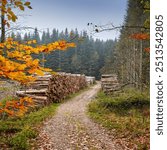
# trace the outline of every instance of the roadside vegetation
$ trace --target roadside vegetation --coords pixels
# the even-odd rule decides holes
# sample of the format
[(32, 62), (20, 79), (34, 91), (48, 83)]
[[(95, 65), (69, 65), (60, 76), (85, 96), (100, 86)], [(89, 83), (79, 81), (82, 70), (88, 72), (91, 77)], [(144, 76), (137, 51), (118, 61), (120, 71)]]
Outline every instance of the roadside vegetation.
[[(38, 136), (39, 130), (42, 125), (44, 121), (52, 117), (55, 113), (57, 109), (60, 104), (56, 103), (52, 103), (48, 106), (46, 106), (42, 108), (31, 108), (31, 110), (21, 117), (6, 117), (3, 119), (2, 117), (0, 120), (0, 148), (3, 150), (7, 150), (5, 149), (11, 148), (14, 150), (28, 150), (32, 148), (32, 147), (36, 147), (34, 140), (32, 143), (32, 139), (34, 139)], [(83, 92), (88, 90), (91, 88), (87, 87), (74, 94), (70, 94), (62, 103), (73, 98), (77, 96)], [(18, 98), (10, 97), (10, 96), (1, 100), (2, 105), (3, 104), (7, 104), (5, 103), (8, 102), (15, 100), (16, 100), (17, 102)]]
[[(30, 139), (37, 137), (39, 129), (42, 124), (43, 121), (55, 114), (56, 109), (58, 106), (58, 104), (52, 104), (49, 106), (47, 106), (38, 110), (39, 111), (36, 110), (32, 111), (32, 112), (21, 117), (15, 118), (10, 117), (4, 120), (0, 120), (0, 145), (1, 149), (6, 149), (11, 148), (15, 150), (23, 150), (30, 149), (31, 145)], [(3, 102), (5, 101), (9, 101), (11, 98), (2, 100)]]
[(110, 130), (118, 143), (124, 146), (126, 146), (132, 149), (145, 150), (149, 149), (149, 136), (150, 128), (149, 130), (150, 120), (150, 108), (149, 110), (150, 103), (149, 96), (149, 92), (140, 92), (136, 90), (132, 89), (124, 89), (124, 90), (120, 92), (116, 92), (111, 95), (105, 95), (102, 91), (98, 93), (98, 94), (95, 100), (94, 100), (90, 103), (88, 108), (90, 117), (95, 121), (101, 124)]

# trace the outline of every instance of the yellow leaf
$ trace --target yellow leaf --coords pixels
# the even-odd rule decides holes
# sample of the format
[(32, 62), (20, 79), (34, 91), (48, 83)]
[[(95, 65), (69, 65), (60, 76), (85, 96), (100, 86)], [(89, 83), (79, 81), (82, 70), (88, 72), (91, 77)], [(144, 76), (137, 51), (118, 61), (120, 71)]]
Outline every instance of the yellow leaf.
[(38, 42), (36, 40), (32, 40), (32, 43), (36, 44)]
[(15, 1), (15, 5), (18, 6), (24, 4), (20, 1)]
[(24, 6), (21, 5), (17, 6), (21, 9), (20, 10), (24, 11)]
[(44, 76), (42, 75), (44, 75), (43, 71), (42, 71), (38, 69), (34, 72), (38, 75)]
[(53, 69), (46, 68), (42, 68), (43, 71), (47, 72), (51, 72), (52, 70)]
[(18, 65), (18, 70), (23, 70), (27, 67), (25, 66), (27, 65), (23, 64), (19, 66)]
[(12, 15), (12, 21), (15, 22), (17, 18), (15, 15)]
[(27, 1), (27, 2), (24, 3), (25, 6), (29, 6), (31, 3)]

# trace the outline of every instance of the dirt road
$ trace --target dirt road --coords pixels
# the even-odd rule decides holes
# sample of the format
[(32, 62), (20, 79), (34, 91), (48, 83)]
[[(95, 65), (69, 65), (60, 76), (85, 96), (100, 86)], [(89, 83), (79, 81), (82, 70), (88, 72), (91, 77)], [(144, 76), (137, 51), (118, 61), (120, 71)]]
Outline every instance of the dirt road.
[(62, 150), (120, 150), (120, 148), (116, 147), (115, 144), (112, 139), (113, 139), (111, 135), (107, 134), (107, 131), (91, 120), (89, 118), (86, 113), (88, 104), (95, 96), (99, 90), (100, 88), (100, 84), (97, 84), (89, 89), (89, 90), (84, 92), (71, 100), (70, 100), (65, 103), (61, 104), (57, 111), (55, 115), (52, 119), (45, 123), (40, 134), (39, 139), (44, 136), (45, 140), (39, 145), (39, 149), (43, 149)]

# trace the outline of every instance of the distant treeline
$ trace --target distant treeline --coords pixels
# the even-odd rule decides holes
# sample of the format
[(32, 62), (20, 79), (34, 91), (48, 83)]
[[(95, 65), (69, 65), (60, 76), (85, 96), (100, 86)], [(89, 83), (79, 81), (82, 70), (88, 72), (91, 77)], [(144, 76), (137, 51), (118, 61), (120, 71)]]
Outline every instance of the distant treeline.
[(36, 40), (38, 45), (39, 44), (46, 44), (55, 41), (63, 39), (67, 41), (73, 42), (76, 43), (76, 48), (71, 48), (65, 51), (55, 51), (49, 54), (42, 56), (43, 55), (37, 56), (34, 57), (38, 57), (41, 61), (41, 66), (43, 57), (45, 58), (46, 62), (44, 63), (45, 67), (49, 67), (55, 71), (59, 71), (84, 74), (90, 76), (94, 76), (98, 79), (100, 79), (101, 73), (106, 62), (111, 57), (113, 50), (114, 47), (116, 43), (116, 40), (111, 40), (103, 41), (98, 39), (94, 40), (91, 36), (88, 36), (87, 32), (83, 30), (80, 34), (77, 29), (73, 30), (69, 32), (67, 28), (63, 31), (59, 32), (59, 30), (55, 29), (53, 29), (50, 33), (49, 28), (47, 31), (43, 31), (42, 35), (40, 36), (37, 28), (36, 28), (33, 33), (24, 33), (26, 34), (22, 35), (19, 33), (12, 33), (10, 36), (16, 40), (21, 41)]

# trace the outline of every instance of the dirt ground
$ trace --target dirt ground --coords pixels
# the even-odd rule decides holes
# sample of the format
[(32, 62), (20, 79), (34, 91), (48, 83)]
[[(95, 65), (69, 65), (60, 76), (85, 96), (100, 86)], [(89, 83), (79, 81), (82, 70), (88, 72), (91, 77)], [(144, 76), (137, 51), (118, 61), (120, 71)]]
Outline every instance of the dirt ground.
[(112, 136), (109, 132), (102, 127), (95, 123), (90, 119), (86, 113), (87, 113), (87, 106), (90, 101), (95, 97), (100, 88), (100, 84), (97, 84), (89, 89), (89, 90), (82, 93), (76, 97), (60, 105), (56, 113), (53, 117), (53, 118), (46, 122), (45, 122), (37, 139), (37, 141), (38, 149), (43, 150), (97, 150), (122, 150), (119, 146), (115, 144)]

